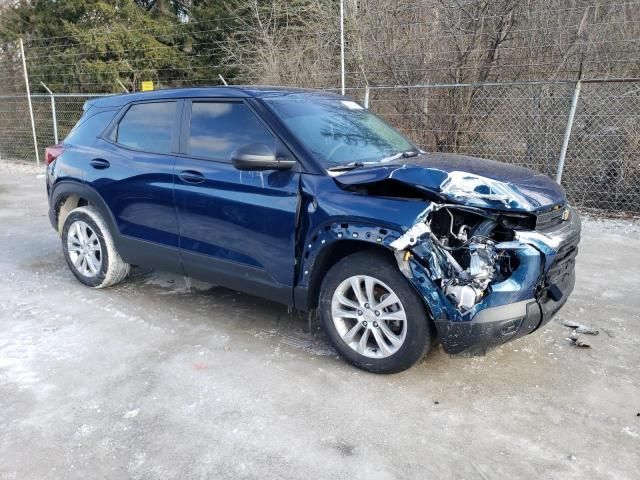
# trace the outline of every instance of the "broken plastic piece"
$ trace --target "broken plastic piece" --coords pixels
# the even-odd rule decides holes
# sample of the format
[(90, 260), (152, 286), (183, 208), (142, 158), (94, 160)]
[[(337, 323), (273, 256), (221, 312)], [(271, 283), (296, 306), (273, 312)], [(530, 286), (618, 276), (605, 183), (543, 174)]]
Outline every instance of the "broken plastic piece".
[(574, 329), (575, 332), (580, 334), (597, 335), (600, 333), (597, 329), (569, 320), (564, 320), (562, 323), (563, 326)]
[(576, 337), (572, 337), (574, 338), (568, 338), (569, 341), (571, 345), (576, 347), (583, 348), (590, 348), (590, 345), (582, 341)]
[(424, 222), (420, 222), (415, 224), (410, 228), (400, 237), (392, 242), (390, 245), (394, 250), (399, 251), (403, 250), (416, 244), (421, 237), (426, 234), (431, 232), (429, 228)]
[(445, 291), (447, 297), (453, 301), (457, 307), (464, 311), (471, 309), (482, 297), (482, 291), (469, 285), (454, 285), (452, 286), (448, 286)]

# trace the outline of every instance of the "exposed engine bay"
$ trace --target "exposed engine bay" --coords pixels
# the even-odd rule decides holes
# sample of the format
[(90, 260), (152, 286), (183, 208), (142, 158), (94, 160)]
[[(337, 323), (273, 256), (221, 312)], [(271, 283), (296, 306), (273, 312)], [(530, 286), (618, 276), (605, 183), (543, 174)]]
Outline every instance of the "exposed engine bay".
[(402, 254), (408, 248), (414, 248), (427, 263), (434, 277), (450, 302), (462, 313), (468, 311), (490, 292), (491, 285), (506, 280), (518, 266), (518, 258), (509, 242), (515, 239), (515, 226), (525, 226), (528, 221), (526, 216), (519, 218), (491, 215), (478, 209), (456, 205), (442, 204), (432, 204), (422, 221), (417, 223), (402, 236), (390, 245), (395, 249), (401, 270), (406, 274), (406, 255)]
[[(386, 238), (386, 226), (373, 231), (363, 230), (365, 238), (386, 244), (393, 252), (399, 269), (422, 297), (447, 353), (479, 352), (535, 331), (550, 320), (566, 302), (575, 285), (575, 264), (581, 228), (580, 219), (569, 206), (562, 187), (546, 176), (515, 165), (452, 154), (423, 154), (406, 161), (383, 163), (336, 174), (333, 178), (342, 190), (355, 193), (361, 198), (372, 197), (389, 203), (384, 210), (388, 225), (394, 225), (394, 233)], [(347, 232), (357, 239), (360, 232)], [(404, 198), (407, 208), (397, 203)]]

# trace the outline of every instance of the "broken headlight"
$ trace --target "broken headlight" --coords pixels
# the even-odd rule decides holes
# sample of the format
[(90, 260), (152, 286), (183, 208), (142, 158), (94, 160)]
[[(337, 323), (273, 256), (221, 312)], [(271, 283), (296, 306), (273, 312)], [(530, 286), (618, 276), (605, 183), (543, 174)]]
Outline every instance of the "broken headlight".
[(503, 182), (481, 176), (459, 171), (454, 171), (449, 173), (447, 177), (440, 186), (441, 193), (446, 195), (453, 200), (478, 207), (488, 207), (507, 206), (521, 208), (533, 208), (529, 201), (521, 193), (516, 186)]

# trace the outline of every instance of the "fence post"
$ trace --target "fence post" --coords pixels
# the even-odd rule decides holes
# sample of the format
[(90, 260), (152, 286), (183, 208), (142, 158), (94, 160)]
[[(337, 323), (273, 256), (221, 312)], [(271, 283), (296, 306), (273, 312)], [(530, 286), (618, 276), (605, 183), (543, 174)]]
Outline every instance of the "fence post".
[(344, 0), (340, 0), (340, 33), (341, 39), (340, 43), (341, 51), (341, 93), (344, 97), (345, 93), (345, 64), (344, 25)]
[(557, 169), (556, 180), (557, 184), (561, 184), (562, 177), (566, 156), (574, 120), (576, 110), (581, 88), (581, 80), (578, 80), (575, 85), (573, 96), (566, 128), (565, 131)]
[(120, 79), (117, 79), (117, 82), (124, 91), (126, 93), (130, 93), (128, 89), (126, 87), (121, 81)]
[(37, 165), (40, 166), (39, 153), (36, 134), (36, 132), (30, 90), (27, 69), (26, 63), (26, 59), (24, 51), (23, 39), (20, 37), (19, 42), (21, 53), (23, 68), (23, 72), (25, 81), (27, 97), (31, 123), (34, 146), (36, 157)]
[(370, 93), (370, 89), (368, 84), (365, 85), (364, 100), (364, 105), (366, 109), (369, 109), (369, 103)]
[(57, 119), (55, 101), (55, 97), (53, 93), (47, 86), (47, 85), (42, 82), (40, 82), (42, 86), (46, 89), (50, 96), (52, 115), (53, 128), (54, 140), (54, 144), (59, 144), (58, 138)]

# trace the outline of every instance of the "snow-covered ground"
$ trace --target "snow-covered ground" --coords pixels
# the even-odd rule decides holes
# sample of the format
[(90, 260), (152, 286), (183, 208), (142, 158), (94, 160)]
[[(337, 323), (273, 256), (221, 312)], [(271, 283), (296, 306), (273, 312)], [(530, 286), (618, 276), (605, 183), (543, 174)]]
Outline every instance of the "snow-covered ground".
[[(286, 307), (195, 281), (188, 290), (183, 278), (137, 268), (124, 284), (100, 292), (81, 286), (66, 268), (58, 237), (48, 223), (42, 168), (0, 164), (0, 478), (384, 478), (534, 478), (638, 478), (640, 458), (640, 221), (584, 219), (576, 291), (558, 317), (541, 331), (476, 358), (450, 358), (438, 347), (413, 369), (391, 377), (366, 374), (343, 362), (303, 315), (288, 315)], [(566, 319), (598, 328), (600, 335), (580, 337), (590, 348), (572, 347)]]

